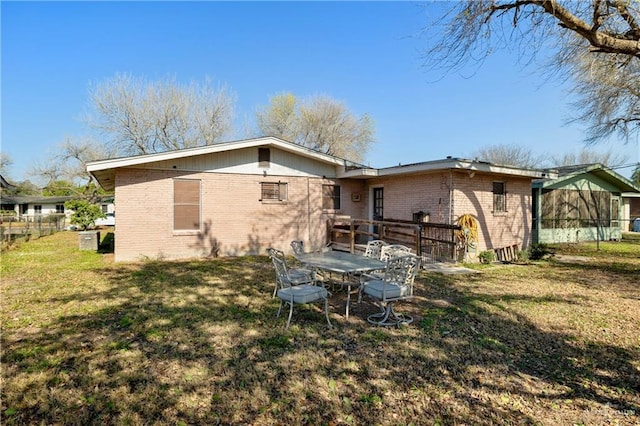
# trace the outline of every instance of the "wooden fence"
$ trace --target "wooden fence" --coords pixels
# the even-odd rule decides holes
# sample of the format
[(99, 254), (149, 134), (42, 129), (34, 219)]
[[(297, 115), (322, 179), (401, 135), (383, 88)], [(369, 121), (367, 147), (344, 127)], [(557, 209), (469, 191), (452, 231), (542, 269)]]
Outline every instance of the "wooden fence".
[(328, 221), (328, 237), (332, 247), (353, 253), (363, 251), (366, 246), (366, 242), (372, 239), (380, 239), (392, 244), (402, 244), (409, 247), (427, 263), (444, 262), (456, 262), (462, 259), (462, 252), (455, 232), (459, 230), (461, 226), (426, 222), (416, 222), (388, 219), (380, 221), (374, 220), (356, 219), (348, 217), (338, 217)]

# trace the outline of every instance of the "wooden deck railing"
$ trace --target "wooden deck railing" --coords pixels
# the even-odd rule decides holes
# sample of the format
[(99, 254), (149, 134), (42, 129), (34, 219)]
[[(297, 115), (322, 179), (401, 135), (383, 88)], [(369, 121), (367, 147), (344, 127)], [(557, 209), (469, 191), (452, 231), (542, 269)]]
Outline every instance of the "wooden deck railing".
[(371, 239), (380, 239), (392, 244), (403, 244), (413, 249), (415, 253), (422, 257), (424, 262), (432, 263), (439, 261), (455, 262), (460, 259), (460, 255), (456, 233), (461, 228), (456, 225), (443, 224), (427, 222), (418, 223), (409, 221), (386, 219), (381, 221), (350, 218), (351, 217), (337, 217), (328, 221), (328, 230), (329, 242), (333, 247), (353, 253), (364, 250), (367, 241)]

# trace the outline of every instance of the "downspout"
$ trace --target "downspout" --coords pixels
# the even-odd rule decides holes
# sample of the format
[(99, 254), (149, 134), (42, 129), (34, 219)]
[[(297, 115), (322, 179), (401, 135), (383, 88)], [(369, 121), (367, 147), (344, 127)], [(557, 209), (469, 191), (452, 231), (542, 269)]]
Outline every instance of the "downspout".
[(542, 220), (541, 216), (542, 210), (542, 187), (538, 187), (536, 190), (536, 195), (537, 199), (535, 217), (536, 222), (535, 225), (535, 234), (533, 238), (533, 242), (537, 244), (540, 243), (540, 237), (542, 225)]
[(449, 224), (453, 224), (453, 174), (451, 169), (449, 169), (450, 174), (449, 191)]
[(308, 217), (307, 224), (307, 242), (308, 240), (311, 245), (313, 245), (311, 241), (311, 218), (310, 197), (310, 183), (309, 176), (307, 176), (307, 213)]

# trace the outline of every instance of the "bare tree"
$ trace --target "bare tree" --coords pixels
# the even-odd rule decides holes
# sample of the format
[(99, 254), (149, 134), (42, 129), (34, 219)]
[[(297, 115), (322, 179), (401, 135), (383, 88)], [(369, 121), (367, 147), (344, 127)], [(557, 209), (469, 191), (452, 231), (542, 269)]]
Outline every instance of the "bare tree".
[(432, 30), (443, 24), (444, 29), (439, 28), (435, 43), (425, 52), (425, 66), (446, 71), (458, 70), (471, 62), (479, 64), (497, 48), (516, 48), (525, 64), (536, 60), (539, 52), (552, 53), (553, 59), (545, 65), (547, 70), (573, 79), (575, 93), (579, 96), (577, 120), (587, 120), (591, 124), (587, 140), (592, 142), (616, 133), (628, 141), (631, 133), (637, 132), (640, 115), (638, 108), (638, 89), (640, 81), (638, 70), (640, 58), (640, 3), (624, 0), (564, 1), (556, 0), (475, 0), (456, 3), (432, 26)]
[(0, 151), (0, 174), (2, 174), (5, 178), (8, 177), (9, 173), (9, 169), (13, 164), (13, 160), (9, 154), (5, 152)]
[(258, 111), (256, 115), (258, 128), (263, 135), (274, 136), (290, 141), (297, 141), (298, 126), (299, 126), (296, 110), (297, 99), (292, 93), (283, 93), (273, 96), (270, 100), (270, 104)]
[(515, 145), (492, 145), (478, 149), (472, 156), (478, 160), (490, 162), (494, 164), (512, 166), (526, 168), (536, 168), (541, 166), (543, 159), (540, 155), (534, 154), (532, 150), (528, 147)]
[(91, 96), (92, 111), (86, 120), (89, 125), (106, 136), (108, 144), (119, 153), (127, 155), (144, 154), (214, 144), (230, 131), (233, 113), (234, 97), (224, 87), (214, 88), (210, 81), (182, 86), (171, 78), (153, 82), (123, 74), (119, 74), (91, 88)]
[(573, 56), (567, 59), (574, 82), (573, 91), (577, 96), (578, 100), (573, 103), (574, 108), (580, 112), (574, 119), (589, 123), (586, 141), (590, 144), (610, 135), (616, 135), (627, 142), (637, 130), (640, 123), (640, 60), (629, 57), (621, 57), (615, 54), (603, 55), (582, 54)]
[(270, 105), (258, 112), (257, 119), (259, 130), (263, 135), (276, 136), (300, 144), (325, 153), (357, 162), (362, 162), (370, 145), (373, 141), (374, 126), (372, 121), (367, 114), (358, 117), (348, 110), (344, 103), (325, 96), (315, 96), (300, 102), (290, 92), (274, 96), (270, 101)]
[(599, 152), (594, 150), (585, 148), (577, 152), (566, 153), (560, 156), (552, 157), (553, 166), (561, 166), (582, 165), (600, 163), (609, 167), (615, 167), (624, 163), (625, 159), (622, 155), (616, 154), (609, 150)]
[(631, 176), (631, 180), (636, 186), (640, 187), (640, 164), (638, 164), (635, 168)]
[(367, 115), (357, 117), (348, 111), (344, 104), (327, 97), (316, 97), (300, 107), (300, 137), (301, 143), (326, 153), (358, 162), (362, 162), (368, 149), (369, 144), (373, 142), (373, 122)]
[(106, 150), (104, 146), (89, 138), (67, 138), (59, 145), (58, 150), (46, 162), (36, 162), (32, 169), (31, 174), (37, 177), (42, 182), (44, 187), (55, 185), (59, 186), (63, 183), (69, 184), (67, 190), (72, 192), (76, 195), (86, 197), (91, 199), (97, 195), (97, 186), (92, 177), (85, 168), (88, 162), (115, 157), (114, 153)]

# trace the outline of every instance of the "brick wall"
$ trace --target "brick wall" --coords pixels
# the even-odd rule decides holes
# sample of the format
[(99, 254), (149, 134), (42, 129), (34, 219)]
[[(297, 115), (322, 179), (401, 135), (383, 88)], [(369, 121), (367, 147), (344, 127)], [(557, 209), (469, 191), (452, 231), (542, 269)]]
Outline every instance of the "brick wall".
[[(488, 248), (499, 248), (516, 244), (524, 248), (531, 243), (531, 179), (476, 173), (472, 176), (466, 171), (441, 172), (362, 181), (346, 180), (338, 182), (341, 186), (341, 210), (325, 212), (322, 208), (322, 184), (331, 184), (335, 181), (318, 177), (292, 176), (263, 176), (254, 174), (190, 173), (173, 170), (119, 169), (116, 174), (117, 225), (115, 231), (115, 257), (117, 261), (136, 260), (144, 257), (157, 258), (182, 258), (207, 256), (215, 253), (223, 255), (263, 254), (266, 247), (273, 246), (289, 251), (291, 239), (301, 239), (309, 249), (319, 248), (326, 243), (327, 220), (337, 214), (361, 218), (369, 218), (371, 187), (384, 186), (384, 217), (411, 221), (414, 212), (429, 212), (431, 223), (454, 223), (462, 214), (473, 214), (480, 222), (479, 252)], [(173, 227), (173, 179), (179, 177), (201, 180), (202, 207), (200, 232), (174, 232)], [(288, 182), (288, 201), (281, 203), (260, 202), (260, 182)], [(505, 181), (507, 194), (507, 213), (494, 213), (492, 187), (493, 181)], [(353, 201), (351, 194), (359, 194), (360, 201)], [(450, 206), (450, 188), (453, 188), (453, 202)]]
[[(527, 178), (519, 178), (511, 176), (502, 176), (490, 174), (461, 172), (453, 172), (454, 192), (453, 216), (454, 222), (464, 214), (473, 214), (479, 222), (479, 243), (478, 250), (496, 249), (518, 244), (522, 249), (531, 243), (531, 224), (532, 220), (531, 201), (531, 180)], [(505, 182), (507, 208), (505, 212), (493, 212), (492, 182)]]
[[(116, 174), (117, 225), (115, 231), (115, 261), (137, 260), (145, 257), (154, 258), (183, 258), (207, 256), (216, 253), (222, 256), (229, 255), (262, 254), (266, 248), (272, 246), (289, 251), (291, 239), (302, 239), (309, 248), (319, 248), (326, 243), (326, 223), (328, 218), (336, 214), (360, 215), (364, 204), (351, 201), (351, 193), (362, 190), (362, 184), (357, 182), (342, 183), (342, 209), (338, 211), (322, 211), (322, 184), (334, 184), (333, 180), (311, 177), (271, 176), (267, 177), (246, 174), (194, 173), (137, 169), (119, 169)], [(173, 231), (173, 178), (201, 179), (201, 232)], [(285, 202), (260, 202), (261, 182), (279, 182), (287, 182), (289, 199)]]
[(389, 219), (412, 220), (413, 214), (421, 211), (430, 213), (430, 222), (449, 223), (449, 172), (440, 172), (427, 174), (407, 176), (399, 176), (390, 178), (371, 180), (369, 186), (373, 187), (384, 186), (384, 217)]
[[(434, 173), (369, 180), (369, 188), (380, 186), (384, 187), (384, 217), (389, 219), (412, 220), (413, 213), (421, 211), (428, 213), (430, 222), (441, 223), (455, 223), (461, 215), (470, 214), (477, 218), (479, 223), (479, 252), (488, 248), (501, 248), (516, 244), (523, 248), (531, 243), (531, 179), (491, 174), (475, 173), (471, 174), (466, 171), (445, 171)], [(505, 182), (507, 194), (507, 212), (493, 213), (493, 181)], [(453, 191), (450, 198), (450, 187)]]

